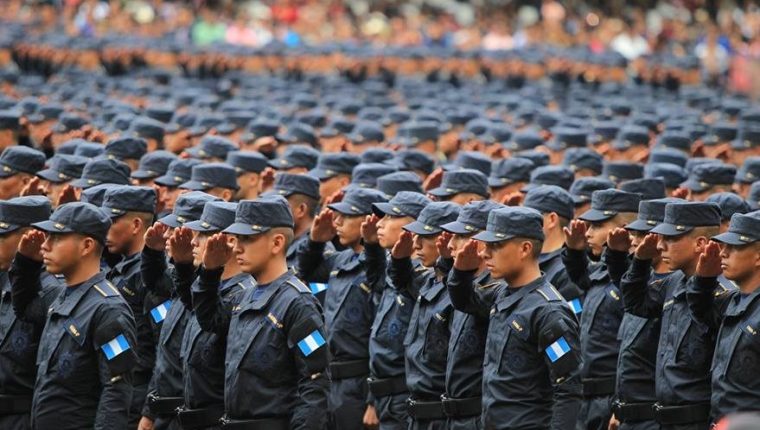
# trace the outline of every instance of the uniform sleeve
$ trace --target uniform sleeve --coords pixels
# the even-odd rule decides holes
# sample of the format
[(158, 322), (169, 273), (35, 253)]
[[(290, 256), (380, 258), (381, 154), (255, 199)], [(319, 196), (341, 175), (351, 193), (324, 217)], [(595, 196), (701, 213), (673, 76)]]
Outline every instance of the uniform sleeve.
[(694, 276), (689, 279), (687, 287), (687, 302), (691, 313), (694, 319), (707, 325), (716, 331), (720, 326), (724, 315), (730, 301), (738, 291), (728, 291), (718, 290), (719, 283), (716, 277), (704, 277)]
[[(293, 356), (298, 373), (298, 394), (290, 424), (291, 430), (322, 430), (326, 424), (327, 393), (328, 383), (325, 372), (328, 363), (327, 348), (325, 341), (326, 334), (322, 317), (317, 305), (312, 296), (302, 296), (303, 299), (294, 301), (287, 315), (288, 345)], [(304, 342), (307, 338), (311, 338), (310, 347)], [(312, 349), (314, 345), (318, 345), (316, 349)]]
[(199, 269), (199, 275), (192, 287), (192, 295), (193, 311), (202, 330), (214, 333), (226, 339), (228, 331), (231, 317), (231, 311), (222, 301), (219, 294), (219, 288), (223, 271), (223, 267), (213, 270)]
[(592, 286), (589, 277), (588, 267), (590, 263), (586, 255), (586, 251), (579, 251), (568, 248), (564, 248), (562, 255), (562, 260), (571, 281), (581, 289), (581, 290), (586, 291)]
[(606, 248), (605, 253), (605, 261), (607, 265), (608, 273), (612, 282), (619, 288), (621, 280), (630, 265), (629, 254), (626, 252), (617, 251)]
[(382, 294), (382, 292), (387, 285), (386, 278), (386, 274), (387, 258), (385, 249), (384, 249), (377, 244), (366, 244), (364, 250), (366, 267), (365, 271), (368, 284), (376, 295)]
[(171, 273), (172, 281), (175, 291), (181, 302), (188, 310), (192, 310), (191, 286), (196, 280), (198, 272), (192, 264), (186, 263), (175, 263), (174, 267)]
[(463, 271), (453, 268), (449, 273), (446, 283), (447, 288), (453, 307), (458, 310), (481, 318), (488, 319), (493, 301), (484, 300), (483, 296), (476, 293), (474, 289), (474, 281), (475, 271)]
[(158, 251), (145, 247), (142, 252), (140, 260), (140, 271), (144, 286), (147, 290), (158, 297), (162, 297), (167, 299), (173, 296), (173, 287), (171, 278), (169, 274), (168, 266), (165, 253), (161, 251)]
[(651, 260), (642, 260), (634, 258), (628, 270), (624, 275), (621, 281), (620, 286), (623, 297), (625, 311), (644, 318), (651, 318), (660, 316), (662, 312), (666, 288), (650, 288), (649, 283), (651, 276)]
[(568, 308), (548, 307), (538, 318), (538, 343), (549, 371), (550, 378), (554, 389), (552, 415), (550, 429), (556, 430), (574, 429), (582, 398), (582, 387), (580, 377), (581, 360), (578, 324)]
[(298, 264), (297, 271), (299, 277), (307, 282), (327, 282), (334, 263), (334, 252), (326, 257), (325, 252), (326, 243), (322, 242), (314, 242), (308, 237), (304, 244), (297, 251), (297, 260)]
[(436, 262), (435, 268), (437, 272), (441, 275), (442, 279), (446, 279), (449, 273), (453, 267), (454, 259), (452, 258), (443, 258), (439, 257)]
[(94, 429), (103, 429), (126, 428), (132, 393), (132, 386), (131, 373), (137, 362), (136, 348), (137, 344), (135, 322), (126, 304), (122, 306), (113, 304), (101, 307), (94, 317), (93, 343), (98, 357), (99, 378), (102, 386), (102, 390), (96, 414)]
[(40, 278), (40, 274), (42, 270), (42, 264), (17, 253), (9, 272), (9, 279), (11, 284), (12, 300), (14, 311), (17, 317), (24, 321), (30, 322), (41, 327), (45, 324), (47, 316), (47, 309), (57, 294), (42, 294), (42, 288)]
[(391, 262), (388, 273), (392, 283), (397, 290), (404, 291), (411, 291), (413, 288), (414, 274), (414, 270), (411, 259), (408, 257), (399, 259), (391, 257)]

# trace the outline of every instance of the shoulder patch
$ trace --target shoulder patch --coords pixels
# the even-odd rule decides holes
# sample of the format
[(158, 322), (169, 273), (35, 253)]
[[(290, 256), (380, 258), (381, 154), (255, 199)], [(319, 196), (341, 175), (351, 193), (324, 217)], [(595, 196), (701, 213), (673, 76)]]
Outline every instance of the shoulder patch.
[(93, 288), (100, 294), (104, 297), (120, 296), (120, 293), (118, 291), (110, 282), (106, 281), (105, 284), (93, 284)]
[(550, 301), (562, 301), (565, 299), (561, 295), (553, 286), (549, 285), (544, 285), (536, 289), (536, 292), (540, 294), (545, 300)]
[(296, 279), (292, 279), (285, 282), (289, 285), (294, 288), (300, 293), (306, 293), (311, 294), (311, 293), (310, 289), (299, 280)]

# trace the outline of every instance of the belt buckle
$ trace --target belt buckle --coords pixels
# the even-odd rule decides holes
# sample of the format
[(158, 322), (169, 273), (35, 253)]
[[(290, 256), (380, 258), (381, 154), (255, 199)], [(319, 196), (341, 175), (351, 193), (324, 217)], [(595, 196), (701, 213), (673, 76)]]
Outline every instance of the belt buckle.
[(219, 420), (221, 426), (225, 426), (229, 424), (231, 421), (231, 419), (230, 421), (225, 413)]
[(147, 397), (147, 401), (150, 403), (152, 403), (158, 400), (159, 398), (155, 393), (151, 392), (152, 393), (149, 393)]
[(664, 408), (661, 404), (657, 403), (656, 403), (652, 406), (655, 413), (655, 414), (659, 414)]

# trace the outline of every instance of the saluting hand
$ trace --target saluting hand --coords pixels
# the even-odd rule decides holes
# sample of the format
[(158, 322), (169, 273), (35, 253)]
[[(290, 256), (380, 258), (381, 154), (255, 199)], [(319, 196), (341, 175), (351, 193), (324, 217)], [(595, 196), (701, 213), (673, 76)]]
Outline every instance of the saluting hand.
[(175, 229), (168, 241), (168, 245), (167, 250), (170, 257), (177, 263), (191, 264), (193, 262), (192, 247), (192, 231), (185, 227), (180, 227)]
[(671, 195), (672, 197), (677, 198), (688, 200), (689, 199), (689, 195), (690, 193), (688, 189), (681, 187), (674, 189)]
[(403, 231), (399, 237), (398, 241), (393, 247), (391, 251), (392, 257), (398, 259), (411, 257), (413, 250), (413, 237), (412, 233), (407, 231)]
[(42, 262), (43, 258), (41, 249), (42, 245), (46, 238), (46, 236), (42, 231), (36, 230), (29, 230), (22, 236), (17, 249), (18, 253), (25, 257), (38, 262)]
[(454, 257), (454, 268), (461, 271), (472, 271), (477, 269), (483, 261), (478, 252), (478, 242), (472, 239), (470, 239), (456, 254)]
[(702, 277), (716, 277), (722, 273), (720, 251), (720, 246), (718, 243), (710, 241), (706, 246), (702, 253), (700, 254), (696, 268), (696, 275)]
[(650, 260), (654, 258), (658, 255), (659, 251), (657, 249), (658, 235), (653, 233), (648, 233), (636, 249), (634, 254), (637, 259), (644, 260)]
[(502, 203), (507, 206), (513, 207), (521, 205), (524, 197), (524, 194), (518, 191), (508, 194), (502, 199)]
[(373, 214), (365, 217), (365, 219), (362, 223), (360, 227), (361, 234), (365, 244), (378, 244), (378, 237), (377, 235), (378, 229), (377, 225), (380, 219), (377, 215)]
[(70, 184), (66, 184), (59, 195), (57, 206), (78, 201), (76, 190)]
[(586, 237), (587, 225), (583, 220), (573, 220), (568, 227), (564, 227), (563, 230), (565, 234), (565, 241), (568, 248), (571, 249), (580, 251), (586, 249), (587, 243)]
[(22, 189), (20, 192), (20, 196), (24, 197), (29, 196), (33, 196), (37, 195), (42, 196), (46, 195), (44, 188), (41, 185), (40, 179), (37, 177), (33, 177)]
[(452, 254), (449, 248), (449, 243), (454, 234), (444, 231), (439, 234), (439, 235), (436, 239), (436, 247), (438, 251), (440, 257), (444, 259), (448, 259), (452, 258)]
[(444, 173), (443, 169), (439, 167), (434, 170), (425, 180), (423, 183), (423, 190), (427, 192), (431, 190), (440, 186), (442, 182)]
[(609, 231), (607, 238), (607, 245), (609, 249), (616, 251), (624, 252), (628, 252), (630, 249), (632, 241), (630, 235), (628, 231), (622, 228), (616, 228)]
[(336, 203), (341, 202), (345, 194), (343, 190), (338, 190), (331, 195), (327, 197), (324, 204), (325, 206)]
[(207, 239), (206, 246), (202, 258), (203, 265), (205, 269), (212, 270), (217, 269), (224, 266), (233, 254), (233, 250), (227, 238), (227, 235), (223, 233), (217, 233)]
[(331, 210), (325, 207), (314, 220), (310, 234), (310, 239), (314, 242), (324, 243), (330, 241), (337, 233), (333, 223), (333, 214)]
[(166, 244), (167, 240), (164, 236), (169, 227), (164, 224), (159, 222), (155, 222), (152, 226), (147, 229), (144, 237), (145, 241), (145, 246), (150, 249), (157, 251), (164, 251)]

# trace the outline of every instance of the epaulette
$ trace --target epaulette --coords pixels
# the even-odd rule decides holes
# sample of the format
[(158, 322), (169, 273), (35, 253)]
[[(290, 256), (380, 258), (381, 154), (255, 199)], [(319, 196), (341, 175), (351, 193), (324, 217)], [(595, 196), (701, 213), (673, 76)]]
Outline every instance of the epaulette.
[(477, 285), (477, 288), (483, 289), (487, 289), (492, 288), (500, 284), (499, 280), (494, 282), (492, 282), (485, 285)]
[(323, 252), (323, 256), (326, 257), (335, 254), (336, 251), (332, 250), (326, 250)]
[(714, 296), (720, 296), (732, 290), (738, 289), (738, 286), (733, 282), (735, 281), (728, 280), (729, 284), (728, 286), (724, 285), (724, 283), (719, 280), (718, 282), (718, 286), (715, 290), (714, 292)]
[(555, 287), (549, 284), (545, 284), (547, 285), (543, 285), (536, 289), (537, 294), (538, 293), (548, 301), (563, 301), (564, 299), (561, 294), (557, 291)]
[(93, 284), (93, 288), (104, 297), (120, 296), (119, 292), (116, 288), (111, 282), (106, 280), (104, 284), (99, 285), (97, 284)]
[(311, 294), (311, 292), (309, 288), (299, 280), (297, 279), (292, 279), (285, 282), (289, 285), (294, 288), (300, 293), (304, 293)]

